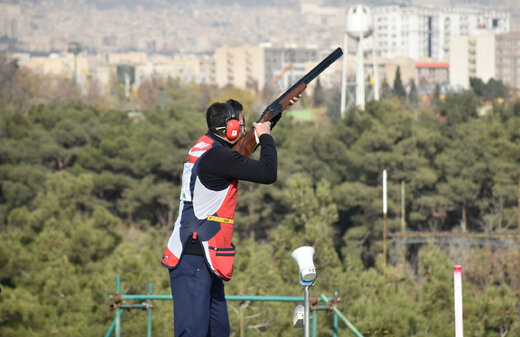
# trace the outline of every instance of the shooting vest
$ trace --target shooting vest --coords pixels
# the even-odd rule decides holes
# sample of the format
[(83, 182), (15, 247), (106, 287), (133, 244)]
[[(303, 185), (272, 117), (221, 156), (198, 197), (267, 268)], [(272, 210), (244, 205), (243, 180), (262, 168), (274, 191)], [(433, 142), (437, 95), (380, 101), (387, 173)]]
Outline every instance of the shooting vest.
[(204, 157), (205, 153), (213, 147), (222, 146), (219, 142), (204, 134), (189, 151), (188, 160), (184, 165), (180, 198), (179, 214), (172, 234), (165, 249), (161, 263), (168, 268), (175, 268), (180, 260), (185, 246), (188, 240), (197, 239), (201, 242), (205, 257), (209, 267), (216, 275), (225, 280), (231, 279), (235, 252), (235, 247), (232, 242), (234, 215), (236, 203), (238, 180), (234, 180), (225, 190), (216, 191), (209, 189), (202, 183), (198, 174), (200, 159)]

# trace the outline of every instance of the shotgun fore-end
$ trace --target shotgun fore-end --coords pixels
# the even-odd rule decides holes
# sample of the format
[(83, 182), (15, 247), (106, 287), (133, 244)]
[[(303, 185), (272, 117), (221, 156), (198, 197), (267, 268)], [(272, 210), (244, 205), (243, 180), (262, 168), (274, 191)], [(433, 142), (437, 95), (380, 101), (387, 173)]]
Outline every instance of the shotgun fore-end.
[[(237, 143), (233, 147), (233, 149), (241, 154), (246, 157), (250, 157), (256, 148), (258, 144), (256, 143), (255, 130), (252, 126), (245, 134), (244, 136), (239, 139)], [(272, 112), (268, 110), (262, 115), (260, 119), (257, 123), (261, 123), (269, 121), (272, 119)]]

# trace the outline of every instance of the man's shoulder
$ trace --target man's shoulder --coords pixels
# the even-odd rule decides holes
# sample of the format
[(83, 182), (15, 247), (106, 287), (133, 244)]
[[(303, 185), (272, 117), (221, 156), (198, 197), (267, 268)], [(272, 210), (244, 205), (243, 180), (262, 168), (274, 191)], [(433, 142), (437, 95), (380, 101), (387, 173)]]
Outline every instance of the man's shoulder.
[(212, 146), (215, 142), (215, 140), (210, 137), (206, 134), (206, 135), (201, 136), (192, 147), (191, 149), (196, 150), (207, 150), (212, 147)]
[(219, 157), (223, 156), (227, 157), (230, 156), (234, 156), (235, 154), (239, 154), (238, 152), (229, 147), (220, 145), (222, 146), (214, 146), (206, 151), (205, 157)]

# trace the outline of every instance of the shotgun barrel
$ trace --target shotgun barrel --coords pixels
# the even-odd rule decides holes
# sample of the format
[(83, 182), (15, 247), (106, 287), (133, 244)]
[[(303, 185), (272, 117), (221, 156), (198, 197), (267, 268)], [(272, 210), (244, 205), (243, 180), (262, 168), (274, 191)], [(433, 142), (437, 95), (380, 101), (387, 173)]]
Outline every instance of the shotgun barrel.
[[(273, 114), (272, 118), (283, 111), (287, 106), (281, 103), (287, 102), (294, 97), (301, 93), (307, 86), (314, 79), (340, 57), (343, 55), (342, 49), (339, 47), (330, 54), (297, 82), (293, 85), (267, 107), (262, 115), (268, 110), (272, 110)], [(296, 90), (302, 87), (302, 84), (306, 84), (302, 91)]]
[[(261, 115), (257, 123), (266, 122), (275, 119), (274, 123), (279, 119), (282, 112), (290, 106), (290, 100), (294, 97), (296, 97), (304, 91), (308, 84), (340, 57), (343, 55), (342, 49), (339, 47), (330, 54), (297, 82), (294, 84), (275, 100), (270, 104), (266, 108)], [(257, 146), (257, 145), (254, 133), (254, 128), (250, 128), (246, 133), (232, 148), (248, 158), (253, 153)]]

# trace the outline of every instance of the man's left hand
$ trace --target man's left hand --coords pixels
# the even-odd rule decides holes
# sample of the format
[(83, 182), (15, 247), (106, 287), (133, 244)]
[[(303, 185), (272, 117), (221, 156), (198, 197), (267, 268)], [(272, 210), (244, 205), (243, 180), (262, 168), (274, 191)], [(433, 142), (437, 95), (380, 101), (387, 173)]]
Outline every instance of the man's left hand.
[(294, 105), (301, 97), (301, 94), (298, 94), (300, 95), (294, 97), (289, 101), (290, 103), (290, 105)]

